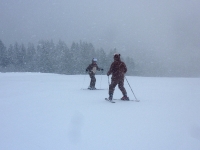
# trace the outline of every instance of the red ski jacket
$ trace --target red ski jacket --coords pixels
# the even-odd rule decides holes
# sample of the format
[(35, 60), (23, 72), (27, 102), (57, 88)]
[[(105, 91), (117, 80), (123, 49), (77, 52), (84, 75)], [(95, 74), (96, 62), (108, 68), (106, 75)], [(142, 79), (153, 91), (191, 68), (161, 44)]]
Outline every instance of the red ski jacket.
[(126, 64), (119, 59), (117, 60), (115, 60), (111, 65), (109, 70), (107, 74), (109, 76), (111, 74), (112, 74), (112, 78), (120, 78), (124, 77), (124, 75), (127, 71), (127, 69)]

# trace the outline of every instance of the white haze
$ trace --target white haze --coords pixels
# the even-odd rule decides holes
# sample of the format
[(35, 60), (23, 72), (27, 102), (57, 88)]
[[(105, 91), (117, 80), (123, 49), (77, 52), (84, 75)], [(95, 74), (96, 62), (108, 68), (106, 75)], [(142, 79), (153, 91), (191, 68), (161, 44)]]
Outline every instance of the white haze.
[(18, 0), (0, 0), (0, 39), (7, 45), (17, 42), (25, 44), (29, 42), (36, 43), (40, 40), (49, 40), (53, 39), (56, 43), (59, 39), (66, 41), (69, 46), (74, 41), (79, 43), (80, 40), (93, 43), (96, 48), (104, 48), (107, 52), (111, 49), (116, 48), (124, 55), (132, 56), (138, 63), (148, 65), (156, 72), (156, 66), (163, 68), (170, 76), (176, 74), (186, 76), (200, 76), (200, 68), (198, 64), (200, 64), (200, 22), (199, 11), (200, 1), (194, 0), (189, 1), (185, 0), (161, 0), (163, 1), (155, 0), (151, 1), (141, 0), (120, 0), (116, 1), (112, 0), (66, 0)]

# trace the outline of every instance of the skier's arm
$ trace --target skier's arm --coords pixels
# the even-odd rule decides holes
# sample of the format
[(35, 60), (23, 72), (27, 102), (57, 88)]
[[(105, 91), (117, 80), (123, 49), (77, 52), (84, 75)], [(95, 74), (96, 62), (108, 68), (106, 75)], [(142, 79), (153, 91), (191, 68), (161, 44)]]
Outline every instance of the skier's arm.
[(112, 63), (108, 72), (107, 71), (107, 76), (108, 76), (112, 73), (113, 67), (113, 63)]
[(90, 71), (91, 69), (90, 70), (91, 66), (90, 68), (91, 65), (90, 65), (86, 68), (86, 72)]
[(103, 71), (103, 68), (99, 68), (97, 64), (97, 70), (99, 71)]
[(127, 71), (127, 68), (125, 62), (124, 64), (124, 73), (128, 72)]

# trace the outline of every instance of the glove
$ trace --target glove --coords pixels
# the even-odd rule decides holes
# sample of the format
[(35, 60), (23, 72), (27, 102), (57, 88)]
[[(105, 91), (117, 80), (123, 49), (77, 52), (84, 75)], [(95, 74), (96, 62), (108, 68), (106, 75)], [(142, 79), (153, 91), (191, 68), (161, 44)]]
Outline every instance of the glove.
[(102, 67), (101, 71), (105, 70), (103, 69)]
[(86, 69), (86, 72), (88, 72), (88, 69)]

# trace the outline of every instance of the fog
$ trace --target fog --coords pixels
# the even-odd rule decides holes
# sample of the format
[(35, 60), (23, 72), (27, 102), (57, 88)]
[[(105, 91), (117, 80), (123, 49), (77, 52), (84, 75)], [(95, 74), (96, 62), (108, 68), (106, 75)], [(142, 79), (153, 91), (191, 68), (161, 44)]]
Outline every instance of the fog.
[(163, 1), (155, 0), (150, 1), (142, 0), (109, 0), (49, 0), (0, 0), (0, 38), (7, 46), (16, 42), (27, 44), (29, 42), (36, 43), (40, 40), (52, 40), (57, 41), (60, 39), (65, 41), (69, 46), (73, 41), (78, 42), (81, 40), (92, 43), (95, 48), (102, 48), (109, 51), (115, 47), (123, 55), (131, 56), (135, 59), (138, 66), (147, 65), (154, 71), (158, 68), (163, 68), (163, 72), (171, 75), (200, 76), (200, 16), (200, 0), (194, 0), (189, 1), (185, 0), (161, 0)]

